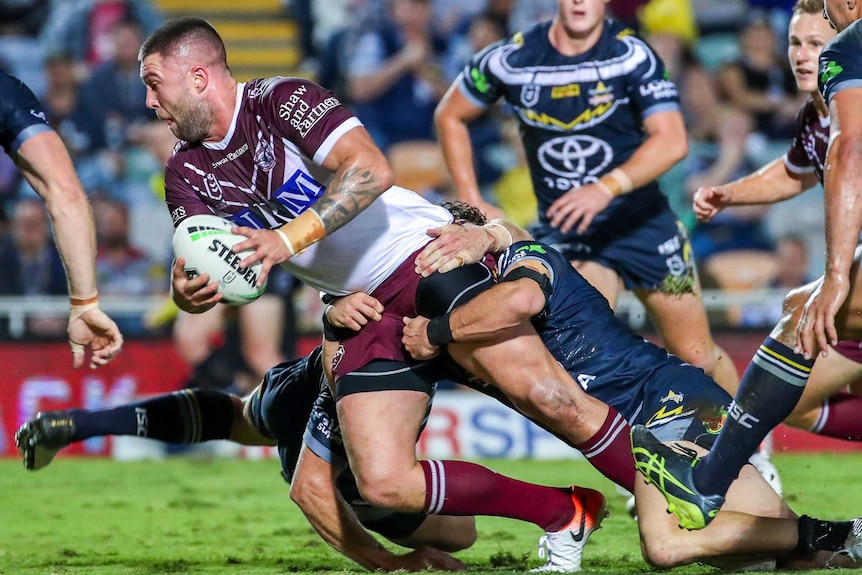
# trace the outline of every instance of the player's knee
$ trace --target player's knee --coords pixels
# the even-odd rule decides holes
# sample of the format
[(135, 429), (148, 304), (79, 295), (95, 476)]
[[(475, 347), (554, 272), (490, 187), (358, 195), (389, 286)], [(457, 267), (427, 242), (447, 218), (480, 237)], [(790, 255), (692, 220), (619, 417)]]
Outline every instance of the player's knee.
[(441, 541), (437, 547), (442, 550), (451, 553), (461, 551), (471, 547), (476, 541), (478, 536), (474, 517), (470, 517), (453, 518), (457, 520), (457, 525), (450, 529), (445, 539)]
[(389, 472), (385, 467), (381, 466), (355, 473), (356, 483), (361, 496), (368, 503), (374, 506), (398, 509), (404, 507), (403, 483), (399, 478), (399, 474)]
[(795, 345), (796, 339), (796, 328), (804, 310), (805, 305), (813, 291), (813, 283), (790, 291), (785, 297), (783, 301), (782, 316), (777, 323), (770, 336), (785, 345), (791, 346)]

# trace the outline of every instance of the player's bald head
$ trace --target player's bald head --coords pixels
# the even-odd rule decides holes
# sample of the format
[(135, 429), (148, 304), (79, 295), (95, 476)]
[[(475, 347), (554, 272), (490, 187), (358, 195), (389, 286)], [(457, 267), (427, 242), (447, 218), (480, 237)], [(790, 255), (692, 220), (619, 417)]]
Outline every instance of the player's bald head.
[(169, 21), (154, 32), (144, 41), (139, 52), (139, 60), (142, 61), (150, 55), (159, 55), (164, 59), (187, 59), (196, 64), (227, 69), (226, 52), (222, 38), (209, 22), (201, 18), (193, 17), (184, 17)]

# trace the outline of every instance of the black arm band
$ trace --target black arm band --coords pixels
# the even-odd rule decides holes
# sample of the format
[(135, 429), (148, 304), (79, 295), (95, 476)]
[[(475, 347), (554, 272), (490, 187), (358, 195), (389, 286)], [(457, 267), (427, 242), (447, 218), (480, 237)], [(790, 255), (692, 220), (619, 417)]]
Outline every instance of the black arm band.
[(333, 342), (340, 341), (344, 339), (353, 332), (347, 328), (340, 328), (333, 325), (328, 319), (326, 313), (328, 306), (324, 310), (322, 318), (323, 328), (323, 336), (326, 341)]
[(427, 326), (427, 336), (430, 344), (441, 347), (450, 343), (454, 342), (454, 340), (449, 322), (451, 313), (447, 313), (430, 320)]
[(500, 281), (513, 281), (518, 279), (527, 278), (536, 282), (541, 289), (545, 297), (546, 304), (552, 293), (552, 287), (550, 279), (545, 275), (531, 268), (522, 265), (514, 269), (503, 277)]

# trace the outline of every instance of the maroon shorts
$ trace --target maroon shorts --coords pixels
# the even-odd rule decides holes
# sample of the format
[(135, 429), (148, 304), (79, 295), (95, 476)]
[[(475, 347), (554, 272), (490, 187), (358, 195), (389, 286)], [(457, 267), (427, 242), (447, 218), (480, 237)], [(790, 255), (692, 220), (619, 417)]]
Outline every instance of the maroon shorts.
[(385, 307), (380, 322), (370, 322), (354, 335), (343, 340), (333, 362), (333, 372), (336, 380), (342, 376), (363, 367), (373, 360), (383, 360), (406, 361), (406, 354), (401, 341), (403, 333), (403, 317), (413, 317), (417, 315), (415, 302), (417, 286), (421, 278), (415, 271), (414, 257), (422, 250), (419, 250), (408, 258), (371, 294)]
[(838, 353), (854, 362), (862, 364), (862, 341), (858, 340), (841, 340), (832, 348)]

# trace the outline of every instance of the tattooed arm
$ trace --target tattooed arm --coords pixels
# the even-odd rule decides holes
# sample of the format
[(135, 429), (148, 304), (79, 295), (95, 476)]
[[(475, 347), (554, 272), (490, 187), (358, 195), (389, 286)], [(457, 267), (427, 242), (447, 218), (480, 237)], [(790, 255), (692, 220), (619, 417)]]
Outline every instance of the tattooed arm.
[(395, 182), (393, 172), (383, 152), (378, 148), (364, 128), (358, 127), (350, 130), (341, 137), (323, 163), (323, 167), (333, 171), (334, 175), (325, 192), (314, 205), (313, 209), (322, 222), (327, 235), (346, 224), (369, 205)]
[(256, 250), (255, 254), (244, 259), (241, 264), (244, 268), (257, 261), (262, 261), (262, 268), (258, 281), (259, 286), (265, 281), (272, 266), (283, 262), (348, 223), (385, 191), (393, 185), (394, 175), (386, 157), (363, 127), (359, 126), (351, 129), (341, 136), (321, 165), (334, 173), (322, 195), (313, 206), (307, 209), (294, 220), (275, 230), (280, 241), (276, 240), (264, 251), (259, 251), (265, 236), (276, 236), (267, 230), (253, 230), (249, 228), (237, 228), (233, 232), (248, 236), (248, 240), (235, 246), (233, 251)]

